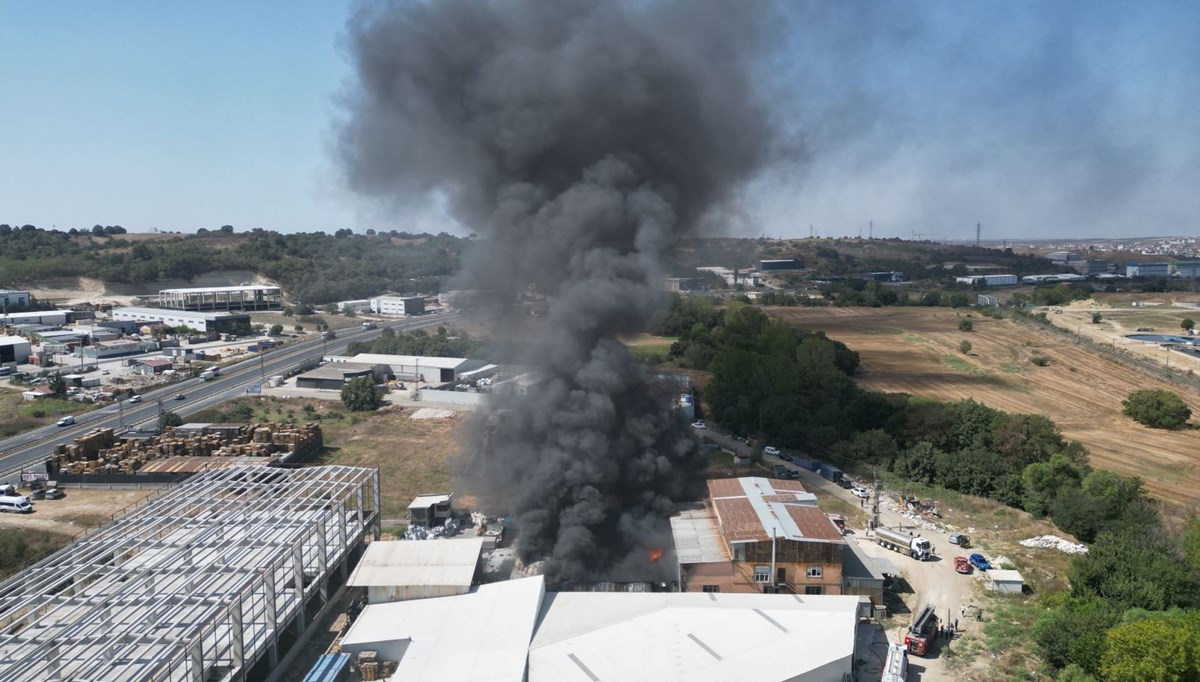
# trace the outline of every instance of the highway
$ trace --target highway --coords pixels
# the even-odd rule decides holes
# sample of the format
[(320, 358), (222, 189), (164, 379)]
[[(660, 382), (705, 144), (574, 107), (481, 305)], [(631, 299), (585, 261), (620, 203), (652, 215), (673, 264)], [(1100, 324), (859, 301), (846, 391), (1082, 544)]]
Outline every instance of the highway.
[[(15, 478), (20, 469), (28, 465), (31, 470), (42, 471), (41, 464), (53, 451), (55, 445), (69, 442), (76, 437), (96, 428), (123, 426), (148, 429), (155, 426), (160, 411), (171, 411), (185, 417), (246, 394), (248, 388), (264, 383), (266, 378), (277, 375), (286, 375), (307, 361), (318, 361), (322, 356), (343, 354), (351, 342), (369, 340), (379, 335), (383, 328), (412, 331), (454, 321), (462, 317), (461, 313), (435, 314), (391, 322), (378, 322), (375, 329), (351, 329), (338, 331), (335, 339), (308, 339), (263, 353), (221, 369), (219, 376), (206, 382), (192, 377), (143, 394), (143, 402), (131, 405), (127, 400), (75, 416), (76, 424), (67, 427), (47, 426), (0, 441), (0, 481)], [(179, 394), (186, 396), (184, 400), (175, 400)]]

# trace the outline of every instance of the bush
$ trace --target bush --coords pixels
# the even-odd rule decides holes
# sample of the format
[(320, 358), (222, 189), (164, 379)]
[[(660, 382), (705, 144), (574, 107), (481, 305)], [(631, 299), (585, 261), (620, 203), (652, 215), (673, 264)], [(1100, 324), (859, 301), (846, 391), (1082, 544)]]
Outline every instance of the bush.
[(273, 337), (277, 337), (282, 335), (284, 328), (282, 324), (277, 323), (271, 326), (269, 330), (269, 335)]
[(1146, 426), (1163, 429), (1176, 429), (1185, 425), (1191, 416), (1191, 410), (1176, 394), (1162, 390), (1138, 390), (1130, 393), (1123, 403), (1125, 415)]
[(1098, 324), (1103, 320), (1101, 313), (1097, 312), (1094, 312), (1091, 317), (1092, 324)]
[(1183, 330), (1191, 330), (1195, 328), (1195, 321), (1191, 318), (1185, 318), (1181, 321), (1180, 325)]
[(969, 332), (973, 331), (973, 322), (968, 319), (964, 319), (959, 321), (958, 328), (959, 330), (965, 332)]
[(965, 355), (969, 354), (973, 347), (970, 341), (966, 340), (962, 340), (959, 345), (959, 352)]
[(1040, 355), (1035, 355), (1031, 357), (1031, 363), (1037, 366), (1042, 367), (1048, 366), (1050, 364), (1050, 360), (1048, 357)]
[(179, 426), (184, 423), (182, 418), (176, 413), (170, 411), (166, 411), (159, 414), (158, 419), (158, 428), (162, 429)]

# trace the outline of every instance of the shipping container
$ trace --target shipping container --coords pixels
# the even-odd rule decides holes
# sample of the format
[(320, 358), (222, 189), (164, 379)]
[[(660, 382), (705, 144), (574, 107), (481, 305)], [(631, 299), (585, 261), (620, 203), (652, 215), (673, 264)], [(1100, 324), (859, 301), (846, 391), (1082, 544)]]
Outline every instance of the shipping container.
[(825, 463), (820, 464), (819, 472), (821, 476), (831, 481), (836, 483), (841, 481), (843, 477), (843, 472), (833, 465)]
[(803, 469), (810, 471), (818, 471), (818, 466), (817, 462), (799, 457), (793, 457), (792, 463)]

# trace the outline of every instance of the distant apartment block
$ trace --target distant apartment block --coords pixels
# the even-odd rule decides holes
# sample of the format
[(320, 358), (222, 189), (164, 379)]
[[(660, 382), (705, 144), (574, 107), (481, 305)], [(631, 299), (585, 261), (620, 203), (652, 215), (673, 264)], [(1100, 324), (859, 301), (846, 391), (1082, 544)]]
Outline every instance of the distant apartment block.
[(1140, 263), (1132, 262), (1126, 264), (1125, 273), (1127, 277), (1169, 277), (1172, 272), (1172, 267), (1170, 263)]
[(425, 312), (424, 297), (381, 296), (370, 299), (370, 309), (373, 314), (389, 316), (404, 316), (421, 314)]
[(30, 295), (28, 291), (12, 290), (8, 290), (0, 289), (0, 310), (6, 310), (13, 307), (24, 307), (30, 305)]
[(804, 264), (803, 260), (796, 258), (790, 259), (782, 259), (760, 260), (758, 270), (761, 272), (778, 271), (799, 270), (804, 268)]
[(159, 290), (158, 297), (160, 306), (177, 310), (198, 311), (212, 311), (233, 310), (250, 311), (278, 309), (282, 307), (282, 293), (280, 287), (259, 285), (186, 288)]

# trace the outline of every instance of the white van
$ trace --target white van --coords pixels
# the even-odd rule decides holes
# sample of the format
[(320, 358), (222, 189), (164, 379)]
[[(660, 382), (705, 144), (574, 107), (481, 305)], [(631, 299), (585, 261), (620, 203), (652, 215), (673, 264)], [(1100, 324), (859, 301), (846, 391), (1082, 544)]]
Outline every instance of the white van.
[(28, 498), (24, 496), (17, 496), (7, 495), (5, 496), (0, 496), (0, 512), (11, 513), (33, 513), (33, 507)]
[(72, 416), (67, 416), (60, 419), (56, 422), (58, 427), (62, 427), (71, 425), (75, 424), (75, 418)]

